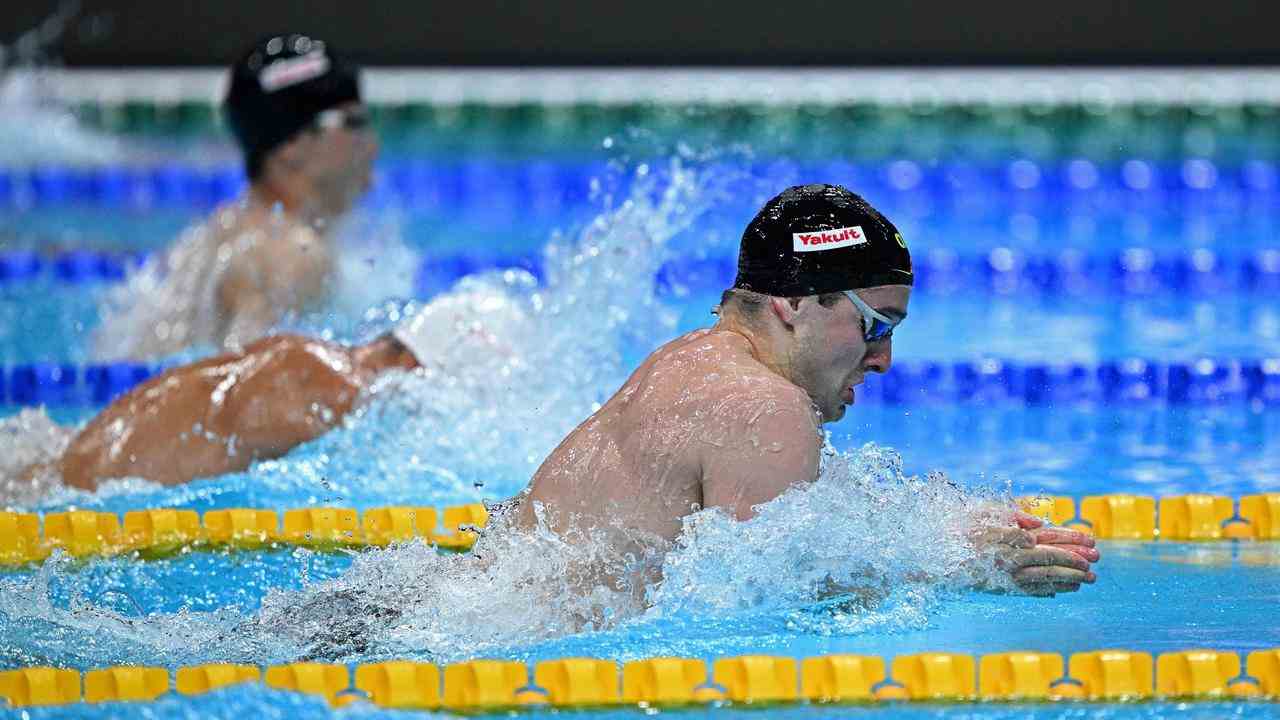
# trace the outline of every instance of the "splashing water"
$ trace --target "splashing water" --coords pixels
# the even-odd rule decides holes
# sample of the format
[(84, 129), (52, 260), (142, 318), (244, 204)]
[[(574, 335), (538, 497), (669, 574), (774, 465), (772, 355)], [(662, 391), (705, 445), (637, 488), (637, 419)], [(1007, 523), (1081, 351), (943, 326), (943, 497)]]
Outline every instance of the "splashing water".
[(980, 581), (999, 581), (993, 565), (976, 557), (968, 533), (977, 523), (1008, 524), (1012, 516), (996, 498), (965, 492), (939, 472), (923, 476), (903, 476), (900, 457), (892, 450), (869, 444), (854, 452), (837, 452), (828, 446), (817, 481), (795, 488), (761, 507), (756, 517), (742, 523), (713, 508), (687, 517), (678, 547), (665, 558), (664, 581), (652, 595), (653, 613), (722, 614), (742, 610), (793, 610), (832, 595), (866, 611), (842, 617), (850, 631), (882, 626), (911, 628), (925, 622), (930, 604)]
[(307, 304), (274, 323), (277, 330), (303, 330), (328, 339), (349, 336), (365, 309), (388, 297), (408, 297), (412, 292), (413, 269), (419, 265), (419, 257), (403, 243), (402, 218), (395, 212), (376, 214), (357, 211), (316, 232), (277, 210), (264, 210), (241, 197), (182, 233), (173, 246), (130, 274), (126, 281), (109, 290), (99, 312), (102, 321), (94, 334), (92, 355), (98, 360), (145, 359), (169, 356), (189, 360), (250, 341), (259, 335), (256, 318), (241, 326), (225, 317), (219, 295), (225, 277), (246, 257), (272, 262), (270, 247), (292, 242), (314, 250), (314, 267), (295, 281), (301, 296), (313, 296), (309, 302), (272, 296), (273, 301), (295, 306)]
[(121, 140), (91, 131), (82, 126), (68, 109), (51, 100), (46, 90), (44, 69), (48, 64), (47, 49), (61, 36), (65, 34), (78, 9), (78, 3), (62, 2), (57, 10), (36, 27), (24, 33), (10, 45), (0, 45), (0, 163), (9, 168), (53, 162), (80, 164), (118, 162), (126, 156)]
[[(274, 585), (256, 607), (222, 607), (214, 611), (156, 612), (136, 617), (80, 600), (69, 610), (49, 600), (49, 578), (72, 571), (50, 562), (35, 576), (0, 580), (0, 608), (10, 628), (22, 620), (50, 623), (70, 639), (91, 634), (132, 660), (175, 662), (230, 660), (265, 662), (311, 657), (358, 659), (413, 655), (443, 662), (591, 631), (628, 632), (690, 615), (745, 623), (779, 615), (820, 633), (843, 633), (921, 626), (932, 606), (973, 580), (958, 569), (975, 563), (964, 530), (984, 505), (938, 476), (904, 477), (896, 453), (871, 445), (851, 454), (828, 453), (818, 482), (783, 494), (745, 524), (708, 510), (689, 517), (676, 547), (620, 551), (615, 527), (565, 538), (541, 528), (517, 534), (497, 519), (469, 556), (444, 555), (418, 544), (359, 553), (342, 575), (290, 591)], [(452, 502), (465, 498), (507, 496), (519, 490), (554, 445), (626, 378), (628, 344), (652, 348), (671, 331), (672, 319), (654, 299), (652, 284), (667, 241), (692, 225), (722, 189), (715, 177), (674, 159), (665, 173), (638, 178), (628, 198), (593, 221), (574, 244), (557, 237), (546, 249), (547, 285), (539, 288), (526, 273), (509, 271), (466, 279), (449, 297), (502, 297), (520, 306), (526, 329), (498, 343), (475, 329), (481, 318), (459, 320), (438, 361), (416, 372), (387, 374), (370, 392), (370, 401), (335, 431), (281, 459), (255, 465), (249, 471), (160, 492), (133, 479), (111, 490), (121, 506), (215, 504), (296, 505), (300, 496), (320, 505), (352, 499), (363, 505)], [(55, 501), (93, 504), (98, 496), (63, 493)], [(645, 584), (645, 567), (661, 566), (661, 582)], [(602, 568), (619, 582), (604, 585), (589, 581)], [(373, 324), (398, 314), (374, 309)]]
[[(664, 173), (649, 172), (636, 179), (627, 198), (589, 223), (575, 242), (557, 236), (545, 249), (546, 286), (538, 287), (526, 272), (514, 270), (466, 278), (441, 303), (466, 296), (494, 297), (521, 308), (525, 331), (500, 346), (477, 341), (470, 323), (464, 316), (438, 344), (446, 351), (439, 362), (410, 374), (387, 373), (371, 390), (368, 404), (345, 419), (342, 427), (278, 460), (259, 463), (246, 472), (198, 482), (176, 491), (156, 491), (152, 485), (109, 486), (113, 507), (230, 504), (277, 507), (297, 504), (300, 496), (310, 503), (356, 502), (365, 506), (413, 501), (425, 503), (479, 499), (481, 486), (488, 497), (509, 495), (521, 489), (539, 463), (573, 426), (594, 411), (627, 376), (627, 346), (654, 347), (671, 334), (675, 318), (654, 299), (653, 278), (664, 259), (663, 244), (688, 228), (721, 194), (723, 175), (675, 158)], [(387, 330), (378, 320), (392, 321), (416, 310), (412, 305), (388, 314), (375, 307), (367, 329), (373, 334)], [(101, 505), (101, 496), (66, 493), (54, 494), (43, 507), (72, 502), (87, 506)]]
[[(979, 579), (996, 575), (994, 567), (975, 554), (965, 532), (977, 518), (993, 516), (991, 499), (966, 494), (940, 475), (904, 477), (897, 454), (871, 444), (855, 452), (830, 455), (817, 482), (792, 490), (760, 508), (758, 517), (741, 524), (712, 509), (690, 516), (675, 548), (657, 548), (645, 557), (624, 554), (605, 530), (565, 537), (541, 528), (522, 534), (496, 520), (469, 555), (443, 555), (419, 543), (355, 554), (350, 568), (337, 577), (315, 581), (298, 590), (268, 589), (259, 609), (223, 607), (211, 612), (180, 611), (139, 616), (74, 598), (66, 609), (48, 599), (52, 579), (74, 582), (73, 569), (51, 562), (32, 578), (0, 580), (0, 610), (10, 628), (20, 622), (50, 623), (71, 640), (87, 634), (128, 662), (281, 662), (306, 658), (349, 661), (411, 656), (444, 663), (484, 654), (518, 654), (541, 642), (588, 633), (597, 652), (614, 643), (638, 636), (649, 638), (640, 654), (687, 653), (684, 625), (713, 626), (719, 642), (730, 642), (735, 633), (758, 637), (762, 625), (826, 636), (904, 630), (926, 627), (934, 609)], [(606, 586), (589, 581), (601, 568), (621, 578), (644, 578), (643, 566), (661, 563), (662, 580), (649, 585), (628, 581)]]
[(0, 506), (19, 507), (34, 505), (62, 487), (58, 475), (40, 466), (61, 455), (75, 435), (73, 430), (54, 423), (42, 409), (25, 409), (15, 416), (0, 421)]
[[(496, 524), (475, 548), (474, 556), (441, 557), (420, 546), (361, 555), (345, 575), (300, 593), (273, 593), (252, 623), (249, 636), (293, 640), (292, 649), (276, 645), (268, 650), (294, 657), (323, 650), (387, 657), (409, 654), (449, 661), (582, 632), (650, 634), (665, 621), (696, 618), (698, 623), (715, 622), (717, 635), (759, 627), (762, 619), (780, 618), (790, 629), (825, 635), (913, 629), (927, 626), (932, 608), (984, 580), (1001, 585), (995, 565), (975, 552), (967, 533), (976, 523), (1009, 521), (994, 498), (967, 494), (939, 474), (913, 478), (902, 475), (900, 458), (891, 450), (870, 445), (851, 453), (831, 453), (817, 482), (790, 491), (762, 507), (756, 518), (741, 524), (716, 509), (690, 515), (675, 548), (656, 548), (644, 557), (617, 554), (620, 544), (603, 532), (563, 538), (541, 527), (525, 535)], [(625, 581), (613, 587), (583, 582), (584, 569), (595, 566), (621, 578), (642, 578), (648, 563), (661, 563), (661, 580), (648, 585)], [(681, 651), (678, 644), (644, 650), (651, 655)]]
[(126, 156), (120, 140), (90, 130), (80, 125), (72, 113), (43, 99), (39, 74), (33, 71), (6, 73), (0, 80), (0, 110), (0, 163), (7, 167), (17, 167), (54, 162), (70, 164), (98, 164), (118, 162)]

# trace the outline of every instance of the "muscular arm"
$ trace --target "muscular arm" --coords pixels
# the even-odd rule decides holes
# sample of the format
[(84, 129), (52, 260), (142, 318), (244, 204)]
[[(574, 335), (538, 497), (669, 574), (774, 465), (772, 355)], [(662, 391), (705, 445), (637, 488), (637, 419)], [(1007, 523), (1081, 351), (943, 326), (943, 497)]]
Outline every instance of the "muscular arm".
[(730, 434), (739, 441), (720, 446), (710, 446), (705, 451), (701, 481), (704, 507), (719, 507), (738, 520), (751, 519), (755, 514), (754, 506), (770, 501), (794, 485), (815, 480), (819, 465), (820, 437), (816, 419), (807, 399), (787, 390), (757, 395), (759, 405), (730, 420)]
[(357, 400), (361, 385), (346, 348), (295, 336), (278, 336), (259, 341), (240, 354), (225, 355), (170, 370), (122, 396), (89, 423), (71, 443), (58, 464), (65, 484), (93, 490), (101, 479), (132, 476), (175, 485), (195, 478), (242, 470), (255, 460), (277, 457), (298, 444), (319, 436), (336, 424)]

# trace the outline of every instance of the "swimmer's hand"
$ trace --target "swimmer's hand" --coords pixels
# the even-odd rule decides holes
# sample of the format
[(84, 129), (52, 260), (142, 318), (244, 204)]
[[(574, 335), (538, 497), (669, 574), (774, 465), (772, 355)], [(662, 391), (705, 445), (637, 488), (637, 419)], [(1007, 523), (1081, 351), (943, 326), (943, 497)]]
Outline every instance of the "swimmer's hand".
[(1092, 537), (1080, 532), (1058, 528), (1047, 528), (1040, 519), (1018, 512), (1015, 517), (1017, 527), (982, 528), (974, 533), (973, 540), (980, 551), (992, 553), (997, 567), (1008, 572), (1015, 585), (1023, 592), (1037, 596), (1052, 596), (1059, 592), (1074, 592), (1083, 584), (1092, 584), (1097, 578), (1089, 566), (1101, 558)]

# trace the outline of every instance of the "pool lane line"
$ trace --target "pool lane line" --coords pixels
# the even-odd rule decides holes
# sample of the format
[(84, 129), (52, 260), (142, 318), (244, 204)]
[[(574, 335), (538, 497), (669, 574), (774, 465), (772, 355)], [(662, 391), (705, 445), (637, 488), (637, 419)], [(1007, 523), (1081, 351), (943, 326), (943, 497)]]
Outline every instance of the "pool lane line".
[[(987, 250), (962, 253), (940, 248), (920, 251), (914, 259), (915, 287), (920, 292), (948, 294), (977, 291), (997, 296), (1062, 296), (1085, 297), (1100, 293), (1131, 297), (1145, 297), (1184, 292), (1197, 297), (1211, 297), (1229, 291), (1265, 296), (1280, 295), (1280, 248), (1262, 247), (1246, 251), (1216, 251), (1207, 247), (1163, 252), (1137, 246), (1101, 253), (1069, 249), (1053, 253), (1031, 252), (999, 246)], [(21, 288), (41, 280), (72, 286), (119, 282), (148, 259), (149, 253), (78, 249), (49, 254), (30, 249), (0, 253), (0, 287)], [(545, 277), (544, 261), (539, 253), (492, 255), (453, 252), (424, 259), (415, 274), (415, 293), (426, 298), (452, 286), (460, 277), (491, 270), (524, 269), (542, 281)], [(715, 293), (733, 283), (736, 258), (726, 255), (673, 258), (662, 265), (656, 276), (657, 295), (681, 297), (696, 293)]]
[[(19, 566), (44, 561), (55, 549), (75, 558), (128, 556), (143, 559), (166, 557), (190, 551), (255, 550), (294, 546), (325, 550), (377, 547), (418, 540), (446, 550), (467, 551), (489, 520), (483, 503), (437, 508), (425, 507), (384, 507), (359, 511), (350, 508), (316, 507), (285, 510), (282, 516), (273, 510), (244, 508), (208, 510), (201, 516), (195, 510), (166, 508), (127, 511), (122, 518), (114, 513), (83, 510), (44, 513), (0, 512), (0, 566)], [(1021, 509), (1064, 527), (1080, 530), (1103, 540), (1158, 541), (1280, 541), (1280, 493), (1262, 493), (1233, 498), (1219, 495), (1193, 494), (1157, 498), (1127, 494), (1084, 496), (1079, 502), (1068, 496), (1034, 496), (1018, 498)]]
[[(943, 362), (897, 360), (886, 374), (869, 374), (857, 391), (858, 402), (895, 406), (970, 404), (1040, 407), (1105, 406), (1138, 407), (1178, 406), (1242, 406), (1257, 410), (1280, 406), (1280, 358), (1201, 358), (1188, 361), (1169, 361), (1135, 358), (1096, 362), (1021, 362), (992, 358)], [(165, 370), (163, 364), (128, 362), (81, 365), (70, 363), (39, 362), (0, 367), (0, 406), (100, 407)]]
[(418, 540), (448, 551), (466, 551), (476, 542), (477, 530), (487, 526), (488, 514), (483, 504), (477, 503), (442, 508), (401, 506), (369, 509), (361, 513), (351, 508), (313, 507), (287, 510), (280, 514), (272, 510), (246, 508), (206, 510), (202, 517), (194, 510), (165, 508), (129, 511), (122, 518), (114, 513), (85, 510), (36, 514), (0, 511), (0, 566), (42, 562), (56, 550), (75, 558), (133, 556), (143, 559), (160, 558), (192, 551), (245, 551), (297, 546), (323, 551), (376, 547)]
[(714, 658), (709, 675), (704, 659), (668, 657), (635, 660), (620, 664), (614, 660), (579, 657), (536, 661), (531, 676), (525, 662), (485, 659), (444, 665), (401, 660), (354, 665), (304, 662), (263, 667), (244, 664), (210, 664), (175, 668), (120, 666), (84, 671), (37, 666), (0, 672), (0, 695), (16, 707), (76, 703), (154, 701), (172, 693), (190, 697), (241, 683), (260, 683), (268, 688), (315, 695), (337, 708), (363, 700), (387, 708), (488, 711), (546, 706), (565, 708), (601, 708), (623, 706), (763, 705), (906, 702), (959, 703), (986, 702), (1113, 702), (1151, 700), (1280, 701), (1280, 647), (1249, 652), (1243, 664), (1237, 652), (1196, 649), (1153, 654), (1121, 649), (1079, 652), (1066, 656), (1045, 652), (1004, 652), (976, 656), (964, 653), (930, 652), (894, 656), (832, 655), (802, 658), (753, 655)]
[[(1216, 162), (1206, 157), (1146, 158), (1140, 156), (1104, 161), (1068, 156), (1044, 162), (1011, 152), (1008, 158), (997, 162), (959, 159), (925, 162), (909, 157), (892, 157), (871, 162), (811, 161), (766, 155), (752, 162), (708, 163), (708, 168), (753, 177), (778, 187), (815, 179), (845, 185), (881, 203), (920, 206), (960, 204), (967, 210), (1009, 209), (1043, 215), (1050, 211), (1061, 217), (1111, 211), (1148, 210), (1163, 202), (1208, 218), (1273, 208), (1280, 194), (1280, 169), (1267, 152), (1249, 153), (1246, 148), (1239, 161)], [(577, 160), (571, 150), (555, 160), (501, 160), (480, 157), (445, 161), (413, 158), (385, 160), (374, 167), (372, 185), (365, 202), (372, 206), (464, 210), (487, 204), (490, 214), (497, 208), (490, 201), (501, 197), (501, 206), (513, 206), (511, 217), (552, 217), (588, 196), (594, 180), (608, 179), (624, 195), (631, 179), (625, 167), (611, 166), (607, 160)], [(232, 163), (195, 165), (177, 162), (149, 164), (39, 165), (28, 167), (0, 167), (0, 208), (20, 209), (66, 207), (143, 210), (161, 207), (207, 210), (241, 196), (248, 184), (242, 166)]]

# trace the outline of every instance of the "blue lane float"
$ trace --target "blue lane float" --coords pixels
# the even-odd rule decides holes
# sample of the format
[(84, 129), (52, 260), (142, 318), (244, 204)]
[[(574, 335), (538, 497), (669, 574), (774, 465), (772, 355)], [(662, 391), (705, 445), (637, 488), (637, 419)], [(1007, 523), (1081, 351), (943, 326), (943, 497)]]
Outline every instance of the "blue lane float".
[[(1049, 295), (1076, 295), (1102, 293), (1141, 296), (1167, 292), (1183, 292), (1200, 295), (1237, 291), (1267, 294), (1280, 294), (1280, 248), (1265, 248), (1246, 253), (1220, 253), (1203, 247), (1188, 251), (1159, 253), (1146, 248), (1130, 248), (1107, 254), (1089, 255), (1071, 249), (1053, 254), (1036, 254), (1000, 247), (981, 253), (962, 255), (943, 249), (924, 251), (915, 261), (917, 292), (943, 293), (977, 290), (1000, 295), (1042, 294)], [(77, 250), (49, 256), (30, 251), (0, 253), (0, 287), (46, 278), (68, 285), (122, 280), (130, 268), (140, 266), (147, 257), (145, 253), (117, 253)], [(545, 273), (539, 254), (488, 256), (456, 254), (429, 257), (417, 270), (417, 292), (422, 298), (435, 294), (467, 274), (517, 266), (543, 280)], [(685, 257), (664, 263), (655, 278), (659, 295), (680, 297), (693, 293), (718, 291), (732, 284), (735, 272), (734, 257)]]
[(111, 166), (83, 167), (39, 166), (25, 170), (0, 170), (0, 205), (47, 206), (82, 205), (113, 207), (185, 206), (205, 208), (229, 201), (241, 193), (246, 185), (243, 171), (235, 166), (199, 167), (171, 163), (149, 166)]
[(81, 369), (73, 365), (65, 364), (39, 363), (14, 366), (9, 370), (6, 385), (7, 391), (7, 399), (10, 404), (21, 406), (36, 406), (41, 405), (56, 406), (79, 404), (83, 401), (78, 392), (80, 383)]
[[(997, 404), (1047, 407), (1105, 405), (1139, 406), (1245, 405), (1257, 408), (1280, 408), (1280, 358), (1254, 359), (1222, 359), (1202, 358), (1186, 362), (1161, 362), (1137, 358), (1091, 363), (1021, 363), (991, 358), (950, 362), (897, 362), (887, 375), (871, 375), (858, 390), (858, 402), (910, 406), (937, 404)], [(84, 366), (52, 363), (36, 363), (0, 368), (0, 404), (14, 406), (99, 407), (162, 371), (161, 366), (138, 363), (119, 363)]]
[[(1157, 198), (1214, 204), (1273, 202), (1280, 191), (1280, 174), (1274, 162), (1253, 160), (1237, 165), (1220, 165), (1202, 157), (1166, 162), (1137, 158), (1104, 164), (1081, 158), (1042, 162), (1020, 157), (997, 163), (976, 163), (962, 160), (928, 163), (903, 158), (874, 163), (796, 162), (784, 159), (760, 160), (748, 168), (753, 176), (780, 185), (818, 178), (847, 185), (875, 198), (896, 195), (1023, 203), (1040, 199), (1074, 202), (1084, 199), (1145, 203)], [(508, 162), (487, 158), (445, 162), (417, 159), (383, 162), (377, 169), (374, 194), (380, 201), (456, 208), (466, 204), (517, 201), (542, 207), (579, 202), (587, 196), (594, 182), (614, 182), (626, 173), (613, 173), (602, 163), (577, 160)], [(63, 205), (68, 204), (209, 206), (235, 197), (245, 186), (243, 171), (235, 164), (207, 166), (167, 163), (143, 166), (45, 166), (0, 169), (0, 204)]]
[(76, 285), (119, 281), (125, 278), (130, 269), (142, 266), (148, 254), (140, 252), (107, 252), (79, 249), (51, 255), (46, 255), (32, 251), (0, 252), (0, 287), (47, 279), (61, 284)]
[(1137, 358), (1096, 363), (1014, 363), (996, 359), (954, 362), (899, 362), (884, 376), (871, 375), (858, 393), (859, 400), (894, 405), (954, 403), (1009, 403), (1033, 406), (1117, 405), (1140, 406), (1147, 404), (1178, 405), (1248, 404), (1260, 407), (1280, 407), (1280, 359), (1219, 359), (1203, 358), (1187, 362), (1164, 363)]
[(38, 253), (27, 251), (0, 253), (0, 284), (28, 281), (39, 277), (44, 269), (44, 260)]
[(90, 365), (84, 369), (83, 379), (88, 398), (96, 405), (105, 405), (119, 395), (157, 374), (162, 370), (159, 366), (125, 362), (121, 363)]
[(22, 364), (0, 369), (0, 403), (15, 406), (50, 406), (54, 407), (97, 406), (105, 405), (116, 397), (157, 374), (162, 370), (162, 366), (128, 362), (81, 366), (72, 364), (44, 363)]

